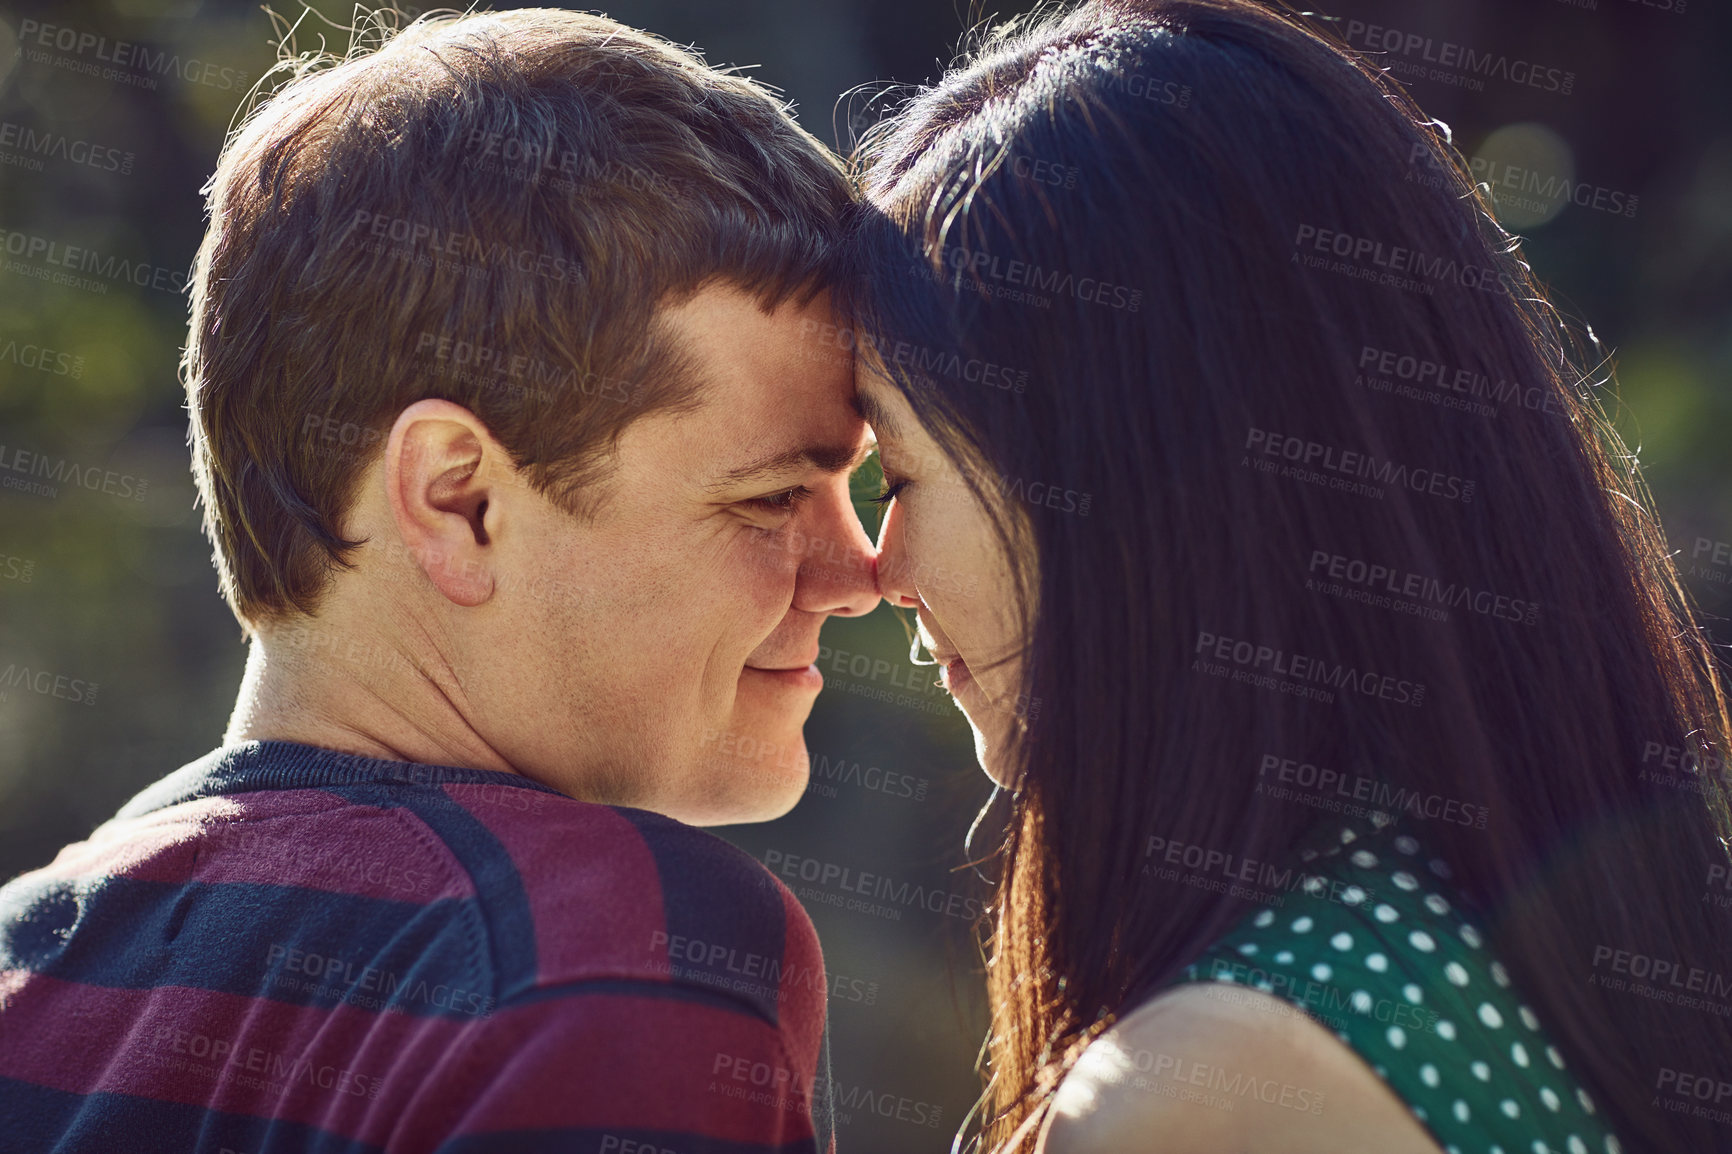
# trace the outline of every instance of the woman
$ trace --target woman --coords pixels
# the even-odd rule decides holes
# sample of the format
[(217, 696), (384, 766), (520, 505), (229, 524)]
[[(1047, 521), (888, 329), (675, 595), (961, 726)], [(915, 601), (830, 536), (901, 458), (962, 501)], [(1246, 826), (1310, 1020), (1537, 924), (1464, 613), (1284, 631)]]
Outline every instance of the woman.
[(1724, 758), (1730, 723), (1709, 648), (1694, 625), (1634, 464), (1603, 417), (1564, 330), (1438, 125), (1387, 79), (1324, 33), (1243, 0), (1101, 1), (1001, 34), (870, 135), (863, 150), (867, 211), (858, 233), (860, 385), (886, 477), (879, 580), (892, 602), (910, 608), (976, 734), (979, 760), (1009, 797), (987, 961), (992, 1014), (978, 1143), (986, 1151), (1694, 1151), (1725, 1147), (1730, 1130), (1697, 1108), (1703, 1089), (1732, 1084), (1732, 937), (1703, 897), (1728, 866), (1723, 785), (1686, 769)]

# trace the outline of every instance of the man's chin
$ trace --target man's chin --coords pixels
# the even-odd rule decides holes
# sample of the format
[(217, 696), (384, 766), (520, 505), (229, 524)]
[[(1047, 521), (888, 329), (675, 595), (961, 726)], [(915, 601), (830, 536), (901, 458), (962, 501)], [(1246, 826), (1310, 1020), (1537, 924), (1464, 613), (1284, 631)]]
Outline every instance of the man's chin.
[(761, 727), (736, 726), (721, 732), (706, 751), (700, 786), (701, 794), (688, 809), (690, 813), (673, 815), (689, 824), (707, 826), (771, 821), (790, 812), (804, 795), (810, 776), (810, 760), (799, 723), (791, 726)]

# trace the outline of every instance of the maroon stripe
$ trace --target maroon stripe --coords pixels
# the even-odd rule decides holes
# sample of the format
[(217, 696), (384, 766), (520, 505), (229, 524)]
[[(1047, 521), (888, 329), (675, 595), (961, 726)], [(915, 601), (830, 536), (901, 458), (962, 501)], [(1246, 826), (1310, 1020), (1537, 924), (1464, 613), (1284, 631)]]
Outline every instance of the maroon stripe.
[(416, 1017), (341, 1006), (326, 1010), (180, 987), (141, 991), (77, 985), (33, 974), (0, 971), (0, 1003), (6, 1010), (7, 1045), (0, 1048), (0, 1075), (79, 1094), (105, 1091), (301, 1123), (411, 1154), (434, 1149), (451, 1134), (526, 1127), (607, 1127), (685, 1131), (737, 1142), (783, 1142), (809, 1136), (810, 1073), (786, 1054), (776, 1029), (747, 1013), (689, 1001), (616, 993), (545, 1000), (471, 1020)]
[(534, 791), (491, 786), (447, 785), (443, 789), (497, 837), (516, 866), (526, 889), (536, 935), (538, 984), (546, 986), (594, 977), (666, 978), (670, 974), (661, 883), (653, 855), (634, 826), (610, 808)]

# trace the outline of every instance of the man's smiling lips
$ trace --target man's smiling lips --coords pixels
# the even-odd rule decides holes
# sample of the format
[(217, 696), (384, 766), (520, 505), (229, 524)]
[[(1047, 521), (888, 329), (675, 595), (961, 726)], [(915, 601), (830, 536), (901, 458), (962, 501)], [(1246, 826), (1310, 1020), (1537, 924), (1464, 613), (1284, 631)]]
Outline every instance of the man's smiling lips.
[(756, 680), (766, 680), (790, 689), (804, 689), (817, 690), (822, 688), (823, 679), (815, 664), (818, 653), (814, 652), (813, 656), (806, 664), (774, 667), (759, 666), (750, 664), (744, 666), (742, 676), (749, 673), (757, 675)]

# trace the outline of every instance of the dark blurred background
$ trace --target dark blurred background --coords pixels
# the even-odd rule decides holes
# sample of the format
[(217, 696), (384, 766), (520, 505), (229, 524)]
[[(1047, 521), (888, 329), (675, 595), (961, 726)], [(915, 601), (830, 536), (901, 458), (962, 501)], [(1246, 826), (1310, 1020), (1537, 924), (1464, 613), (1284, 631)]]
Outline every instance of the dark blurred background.
[[(187, 303), (178, 290), (202, 232), (199, 195), (243, 92), (275, 59), (273, 26), (259, 6), (242, 0), (57, 0), (0, 6), (0, 873), (0, 880), (46, 863), (63, 843), (82, 838), (140, 787), (218, 744), (244, 663), (238, 628), (221, 601), (193, 502), (176, 365)], [(1419, 49), (1382, 58), (1489, 181), (1525, 183), (1500, 195), (1498, 210), (1565, 311), (1591, 327), (1615, 359), (1618, 426), (1642, 460), (1686, 582), (1718, 640), (1732, 591), (1732, 119), (1732, 11), (1704, 0), (1335, 0), (1328, 11), (1356, 47), (1398, 31), (1540, 66), (1546, 84), (1437, 74)], [(972, 897), (985, 889), (965, 865), (964, 834), (988, 792), (960, 717), (909, 658), (902, 623), (883, 611), (826, 626), (828, 687), (807, 726), (815, 783), (796, 811), (773, 824), (720, 831), (760, 858), (808, 857)], [(945, 1150), (978, 1090), (972, 1064), (985, 1025), (977, 960), (965, 919), (905, 907), (897, 918), (846, 910), (804, 893), (833, 971), (832, 1025), (843, 1151), (856, 1154)], [(620, 0), (607, 14), (688, 44), (783, 91), (811, 131), (845, 151), (890, 84), (934, 81), (969, 27), (1028, 5), (919, 0)], [(134, 66), (105, 77), (93, 50), (18, 43), (27, 20), (172, 50), (200, 65), (167, 75)], [(45, 243), (87, 247), (131, 264), (124, 274), (64, 286), (37, 278)], [(316, 0), (314, 11), (347, 25), (349, 0)], [(37, 693), (21, 669), (61, 678)], [(299, 46), (313, 46), (320, 21), (307, 19)], [(291, 18), (299, 0), (273, 0)]]

